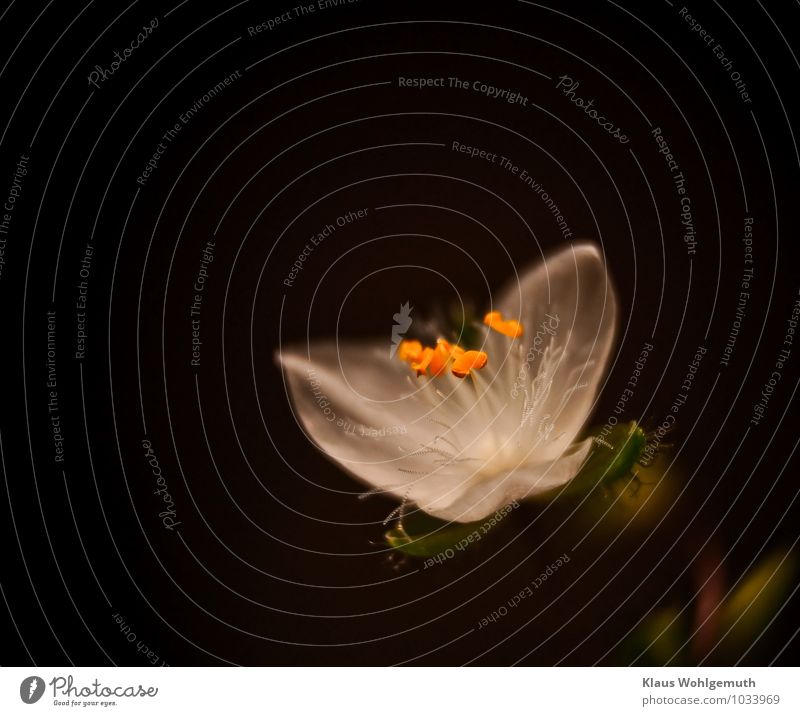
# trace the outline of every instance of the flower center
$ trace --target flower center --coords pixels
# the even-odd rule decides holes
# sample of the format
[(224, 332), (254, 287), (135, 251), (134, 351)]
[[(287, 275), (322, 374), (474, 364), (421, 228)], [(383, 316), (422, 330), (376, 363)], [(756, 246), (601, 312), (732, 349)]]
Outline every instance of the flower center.
[[(436, 377), (444, 374), (449, 368), (456, 377), (465, 378), (475, 371), (482, 369), (488, 363), (488, 353), (476, 350), (467, 350), (440, 337), (434, 347), (423, 346), (419, 340), (403, 340), (398, 347), (397, 356), (414, 370), (418, 376), (429, 375)], [(511, 319), (505, 320), (498, 310), (486, 314), (483, 321), (489, 328), (513, 339), (523, 336), (524, 331), (522, 326), (518, 321)]]

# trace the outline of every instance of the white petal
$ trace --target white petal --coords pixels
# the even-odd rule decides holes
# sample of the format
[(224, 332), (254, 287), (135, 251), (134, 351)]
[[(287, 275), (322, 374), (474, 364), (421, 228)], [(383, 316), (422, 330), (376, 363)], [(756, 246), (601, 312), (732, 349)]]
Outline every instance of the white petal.
[(416, 379), (399, 359), (389, 359), (385, 340), (367, 343), (312, 342), (308, 350), (294, 348), (281, 350), (276, 356), (284, 371), (297, 416), (308, 437), (331, 459), (369, 485), (415, 502), (426, 501), (445, 494), (457, 494), (473, 472), (475, 465), (469, 461), (454, 461), (445, 465), (447, 454), (454, 454), (453, 447), (436, 436), (448, 433), (441, 423), (442, 412), (463, 415), (463, 410), (457, 409), (452, 399), (443, 401), (425, 379)]
[(575, 445), (556, 459), (534, 465), (525, 463), (512, 471), (490, 477), (478, 476), (458, 493), (419, 503), (422, 509), (440, 519), (459, 522), (470, 522), (483, 519), (510, 503), (540, 494), (565, 484), (575, 476), (592, 448), (592, 438)]
[(520, 275), (520, 279), (501, 292), (492, 309), (501, 311), (505, 318), (517, 318), (524, 326), (525, 353), (523, 379), (515, 377), (517, 388), (528, 392), (529, 399), (537, 404), (530, 422), (539, 425), (544, 421), (552, 425), (549, 457), (554, 457), (574, 440), (588, 416), (607, 365), (614, 342), (616, 328), (617, 300), (600, 252), (594, 244), (576, 243), (559, 251)]

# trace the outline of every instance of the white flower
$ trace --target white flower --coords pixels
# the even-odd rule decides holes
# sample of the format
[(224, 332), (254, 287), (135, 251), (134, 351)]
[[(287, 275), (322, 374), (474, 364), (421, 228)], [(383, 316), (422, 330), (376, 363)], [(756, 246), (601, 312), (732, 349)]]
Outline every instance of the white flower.
[[(303, 348), (284, 349), (278, 353), (298, 416), (309, 438), (330, 458), (374, 489), (390, 493), (440, 519), (464, 522), (479, 520), (511, 502), (561, 486), (575, 476), (593, 445), (590, 438), (573, 444), (591, 409), (613, 345), (616, 321), (616, 298), (598, 248), (590, 243), (571, 244), (525, 272), (494, 301), (481, 332), (480, 351), (467, 353), (443, 340), (431, 353), (414, 341), (405, 341), (395, 358), (388, 358), (386, 339), (369, 342), (316, 341)], [(445, 360), (440, 375), (430, 375), (443, 350)]]

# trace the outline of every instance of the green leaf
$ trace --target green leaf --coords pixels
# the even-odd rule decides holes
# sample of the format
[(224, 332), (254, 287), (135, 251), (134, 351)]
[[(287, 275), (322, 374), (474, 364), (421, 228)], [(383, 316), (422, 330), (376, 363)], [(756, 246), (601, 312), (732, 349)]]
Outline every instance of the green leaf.
[(458, 549), (460, 551), (480, 540), (483, 535), (482, 528), (490, 518), (483, 521), (468, 523), (445, 522), (417, 510), (385, 533), (386, 542), (391, 547), (409, 556), (425, 558), (443, 554), (450, 550)]
[(633, 474), (634, 469), (646, 445), (647, 440), (644, 431), (634, 420), (626, 424), (617, 424), (606, 435), (595, 435), (595, 443), (588, 459), (577, 475), (563, 488), (557, 488), (550, 496), (557, 494), (566, 495), (585, 494), (599, 485), (608, 485)]

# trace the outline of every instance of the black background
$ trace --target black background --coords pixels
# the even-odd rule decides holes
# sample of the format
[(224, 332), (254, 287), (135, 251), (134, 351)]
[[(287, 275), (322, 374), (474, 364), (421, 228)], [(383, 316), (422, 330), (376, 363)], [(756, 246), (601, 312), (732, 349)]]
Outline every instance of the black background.
[[(794, 548), (797, 538), (797, 350), (793, 351), (759, 426), (750, 425), (753, 407), (772, 371), (799, 287), (796, 268), (798, 160), (794, 96), (798, 79), (796, 3), (694, 3), (688, 8), (726, 50), (753, 100), (745, 104), (720, 62), (668, 1), (570, 4), (354, 1), (250, 35), (248, 29), (294, 7), (256, 3), (176, 3), (11, 3), (0, 19), (1, 86), (0, 196), (5, 197), (21, 154), (31, 156), (8, 234), (0, 288), (3, 324), (1, 558), (4, 664), (593, 664), (631, 663), (623, 644), (651, 610), (670, 604), (692, 615), (697, 562), (721, 563), (728, 587), (769, 550)], [(601, 242), (621, 300), (620, 339), (592, 423), (601, 424), (614, 407), (644, 343), (655, 347), (627, 414), (652, 430), (666, 415), (698, 346), (708, 350), (670, 440), (675, 461), (666, 502), (632, 522), (584, 505), (524, 506), (493, 537), (435, 569), (388, 554), (381, 541), (392, 500), (356, 498), (365, 489), (309, 445), (293, 417), (273, 355), (278, 345), (321, 336), (389, 336), (392, 315), (406, 299), (422, 314), (461, 299), (480, 309), (500, 284), (548, 251), (568, 243), (540, 198), (507, 170), (449, 150), (453, 140), (506, 155), (543, 182), (577, 237)], [(743, 662), (796, 664), (799, 597), (790, 590), (780, 613)], [(683, 242), (677, 194), (650, 130), (660, 126), (686, 178), (698, 243), (694, 256)], [(729, 367), (719, 365), (736, 310), (744, 261), (743, 226), (753, 217), (755, 279)], [(458, 77), (522, 92), (527, 108), (458, 88), (399, 88), (398, 77)], [(48, 410), (47, 311), (56, 311), (56, 372), (66, 461), (56, 463)], [(242, 76), (207, 103), (177, 134), (144, 187), (136, 182), (166, 130), (204, 94), (238, 69)], [(217, 243), (202, 301), (202, 366), (191, 367), (191, 303), (203, 248), (211, 238)], [(622, 146), (555, 88), (560, 75), (569, 75), (631, 139)], [(476, 626), (566, 551), (572, 561), (541, 590), (488, 629)], [(341, 229), (315, 249), (290, 289), (282, 281), (310, 236), (342, 214), (366, 208), (368, 217)], [(142, 440), (152, 441), (182, 524), (165, 530)], [(87, 242), (93, 247), (87, 298), (86, 355), (75, 359), (77, 283)], [(94, 64), (105, 66), (155, 17), (159, 26), (98, 89), (86, 83)], [(712, 652), (705, 663), (729, 663)]]

